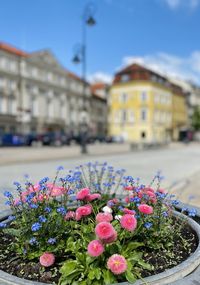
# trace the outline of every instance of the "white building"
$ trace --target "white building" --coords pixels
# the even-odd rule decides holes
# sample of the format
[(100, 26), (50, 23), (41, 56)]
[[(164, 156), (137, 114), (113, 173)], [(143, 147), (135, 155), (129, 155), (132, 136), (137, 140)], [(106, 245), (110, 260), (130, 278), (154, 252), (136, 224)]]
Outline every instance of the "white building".
[(66, 70), (58, 61), (51, 51), (47, 50), (43, 50), (31, 53), (27, 53), (4, 43), (0, 43), (0, 133), (18, 132), (23, 133), (36, 132), (40, 133), (48, 131), (63, 131), (67, 132), (71, 130), (78, 132), (80, 121), (86, 120), (90, 126), (91, 98), (91, 92), (89, 84), (86, 82), (85, 93), (83, 96), (83, 83), (80, 78)]

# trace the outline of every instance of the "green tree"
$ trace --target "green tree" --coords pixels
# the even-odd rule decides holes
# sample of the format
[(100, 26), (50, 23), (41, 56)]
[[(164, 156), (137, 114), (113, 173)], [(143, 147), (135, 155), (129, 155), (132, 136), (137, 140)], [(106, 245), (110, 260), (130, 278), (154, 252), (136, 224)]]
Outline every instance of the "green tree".
[(192, 116), (192, 126), (196, 131), (200, 130), (200, 108), (198, 107), (196, 107)]

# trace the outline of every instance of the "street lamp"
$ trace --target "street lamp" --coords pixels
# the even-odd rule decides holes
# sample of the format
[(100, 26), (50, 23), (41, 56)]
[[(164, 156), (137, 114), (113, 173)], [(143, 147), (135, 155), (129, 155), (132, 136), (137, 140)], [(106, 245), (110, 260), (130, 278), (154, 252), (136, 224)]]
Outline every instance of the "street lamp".
[(85, 115), (87, 112), (87, 108), (85, 103), (86, 93), (87, 82), (86, 81), (87, 66), (86, 53), (86, 48), (87, 36), (86, 32), (87, 30), (87, 26), (93, 27), (96, 23), (96, 22), (93, 15), (94, 15), (94, 6), (91, 4), (89, 4), (85, 7), (82, 20), (82, 41), (81, 45), (77, 46), (75, 52), (73, 59), (72, 58), (73, 63), (77, 64), (82, 63), (82, 69), (83, 95), (83, 101), (82, 112), (81, 110), (82, 115), (81, 122), (79, 122), (81, 150), (82, 153), (85, 154), (87, 153), (87, 138), (88, 128), (87, 121), (85, 117)]

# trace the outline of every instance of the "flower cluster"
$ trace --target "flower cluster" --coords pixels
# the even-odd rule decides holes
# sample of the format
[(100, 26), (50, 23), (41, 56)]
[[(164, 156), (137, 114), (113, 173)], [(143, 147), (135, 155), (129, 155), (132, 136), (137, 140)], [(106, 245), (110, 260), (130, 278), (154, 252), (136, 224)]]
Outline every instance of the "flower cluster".
[[(0, 228), (11, 235), (15, 228), (14, 244), (13, 248), (27, 259), (37, 259), (43, 267), (51, 267), (60, 259), (66, 258), (60, 270), (60, 283), (74, 284), (81, 280), (91, 284), (94, 280), (100, 284), (114, 283), (122, 280), (130, 282), (139, 276), (143, 266), (148, 267), (142, 258), (143, 249), (162, 248), (170, 244), (174, 237), (174, 223), (172, 214), (173, 208), (179, 202), (160, 187), (161, 176), (157, 174), (152, 181), (157, 181), (155, 188), (152, 183), (147, 186), (140, 183), (139, 179), (124, 175), (124, 169), (116, 170), (104, 162), (101, 166), (98, 162), (79, 166), (70, 171), (63, 177), (59, 177), (59, 171), (63, 170), (62, 167), (58, 167), (55, 179), (51, 182), (47, 176), (34, 184), (27, 180), (25, 190), (19, 182), (14, 183), (19, 197), (14, 196), (7, 190), (4, 194), (7, 199), (6, 204), (11, 207), (13, 214), (8, 218), (6, 223), (0, 222)], [(189, 216), (194, 216), (196, 213), (194, 209), (185, 209)], [(121, 190), (123, 195), (116, 197), (115, 193)], [(130, 259), (132, 255), (136, 256), (134, 260)]]

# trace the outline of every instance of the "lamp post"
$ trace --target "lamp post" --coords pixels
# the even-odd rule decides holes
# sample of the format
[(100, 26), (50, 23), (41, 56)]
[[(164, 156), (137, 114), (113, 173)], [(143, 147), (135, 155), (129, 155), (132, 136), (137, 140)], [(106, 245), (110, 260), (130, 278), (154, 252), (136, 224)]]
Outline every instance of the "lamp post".
[(88, 153), (87, 152), (87, 139), (88, 127), (87, 120), (85, 115), (87, 114), (86, 97), (86, 90), (87, 84), (86, 80), (87, 70), (87, 56), (86, 52), (87, 36), (87, 26), (93, 27), (96, 23), (96, 22), (93, 15), (94, 15), (94, 6), (91, 4), (89, 4), (85, 7), (82, 20), (82, 43), (76, 49), (73, 59), (72, 58), (73, 63), (77, 64), (82, 63), (82, 72), (83, 92), (82, 90), (83, 96), (83, 103), (81, 113), (81, 121), (79, 121), (80, 142), (81, 146), (81, 152), (84, 154)]

